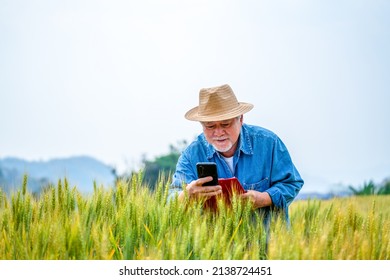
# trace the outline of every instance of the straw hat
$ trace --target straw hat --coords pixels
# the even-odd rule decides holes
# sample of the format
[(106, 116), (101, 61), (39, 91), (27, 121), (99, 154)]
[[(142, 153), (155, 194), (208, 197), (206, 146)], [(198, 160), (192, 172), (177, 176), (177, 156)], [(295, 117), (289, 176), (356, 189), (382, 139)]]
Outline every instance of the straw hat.
[(221, 86), (209, 88), (204, 88), (200, 90), (199, 97), (199, 106), (193, 108), (186, 113), (185, 116), (186, 119), (194, 121), (220, 121), (230, 119), (241, 115), (249, 111), (254, 107), (251, 103), (238, 102), (236, 97), (233, 91), (229, 85), (226, 84)]

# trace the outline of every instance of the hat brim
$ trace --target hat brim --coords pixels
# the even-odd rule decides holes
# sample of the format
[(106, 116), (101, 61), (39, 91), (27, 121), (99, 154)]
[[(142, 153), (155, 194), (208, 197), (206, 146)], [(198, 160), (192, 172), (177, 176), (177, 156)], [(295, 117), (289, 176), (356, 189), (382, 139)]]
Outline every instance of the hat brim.
[(254, 107), (253, 104), (241, 102), (239, 102), (239, 105), (232, 110), (228, 111), (229, 112), (221, 113), (217, 112), (214, 114), (204, 115), (200, 115), (199, 112), (199, 106), (195, 107), (191, 109), (185, 114), (185, 118), (192, 121), (199, 121), (204, 122), (215, 121), (219, 121), (231, 119), (235, 117), (237, 117), (250, 111)]

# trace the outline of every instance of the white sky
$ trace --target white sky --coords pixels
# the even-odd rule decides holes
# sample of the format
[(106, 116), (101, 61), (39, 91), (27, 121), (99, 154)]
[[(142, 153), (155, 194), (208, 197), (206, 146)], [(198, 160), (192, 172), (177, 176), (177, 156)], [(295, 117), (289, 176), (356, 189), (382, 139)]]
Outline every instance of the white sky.
[(133, 168), (140, 162), (142, 153), (149, 158), (168, 152), (169, 145), (183, 139), (192, 140), (200, 131), (200, 124), (184, 120), (184, 112), (197, 105), (199, 88), (229, 83), (240, 101), (253, 103), (256, 107), (243, 118), (248, 123), (260, 125), (276, 132), (286, 144), (300, 172), (306, 181), (305, 189), (312, 190), (337, 183), (359, 185), (371, 179), (379, 182), (390, 175), (390, 109), (390, 1), (308, 1), (212, 1), (208, 0), (176, 1), (95, 1), (70, 0), (64, 1), (0, 0), (0, 157), (15, 156), (31, 160), (39, 160), (76, 155), (90, 155), (121, 170)]

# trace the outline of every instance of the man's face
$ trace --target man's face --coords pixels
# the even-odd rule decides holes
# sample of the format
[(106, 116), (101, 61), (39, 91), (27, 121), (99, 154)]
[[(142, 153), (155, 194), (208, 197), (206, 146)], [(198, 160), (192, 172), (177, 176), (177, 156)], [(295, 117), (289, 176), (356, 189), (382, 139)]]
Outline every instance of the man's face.
[(237, 146), (237, 142), (240, 132), (243, 121), (243, 116), (242, 116), (227, 120), (208, 122), (201, 122), (206, 140), (218, 151), (225, 157), (229, 157), (233, 156)]

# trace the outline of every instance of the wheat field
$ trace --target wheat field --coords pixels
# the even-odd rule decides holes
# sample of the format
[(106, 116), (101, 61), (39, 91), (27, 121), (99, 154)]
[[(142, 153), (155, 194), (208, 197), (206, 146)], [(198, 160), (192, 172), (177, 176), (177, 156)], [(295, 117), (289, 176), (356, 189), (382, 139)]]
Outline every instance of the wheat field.
[(57, 185), (48, 186), (38, 197), (29, 192), (26, 178), (19, 190), (8, 196), (0, 190), (0, 260), (122, 260), (126, 259), (137, 260), (246, 260), (266, 259), (273, 260), (390, 260), (390, 196), (373, 196), (340, 198), (324, 201), (317, 200), (295, 201), (290, 206), (291, 227), (287, 226), (282, 219), (276, 217), (272, 220), (269, 236), (264, 229), (261, 216), (253, 214), (250, 204), (234, 198), (231, 207), (226, 207), (220, 200), (218, 213), (211, 213), (204, 210), (201, 202), (182, 204), (177, 199), (167, 200), (169, 182), (161, 178), (154, 192), (142, 184), (142, 175), (133, 177), (130, 181), (120, 181), (112, 188), (95, 185), (93, 195), (83, 195), (79, 193), (76, 186), (70, 186), (66, 179), (59, 180)]

